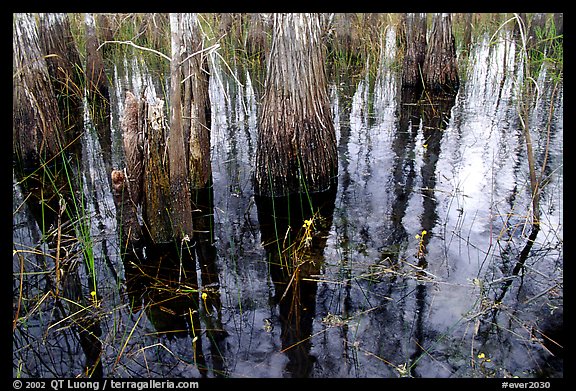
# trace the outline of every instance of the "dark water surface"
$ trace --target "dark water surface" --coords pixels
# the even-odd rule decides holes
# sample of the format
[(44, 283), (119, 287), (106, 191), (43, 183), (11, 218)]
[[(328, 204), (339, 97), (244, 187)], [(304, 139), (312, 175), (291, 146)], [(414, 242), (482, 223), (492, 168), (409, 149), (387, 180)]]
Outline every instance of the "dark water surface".
[[(478, 37), (460, 71), (462, 84), (456, 97), (420, 97), (401, 90), (398, 67), (394, 67), (396, 34), (390, 29), (374, 76), (360, 69), (355, 77), (334, 69), (328, 81), (338, 143), (339, 172), (335, 188), (323, 194), (271, 201), (254, 198), (252, 183), (262, 77), (250, 69), (232, 65), (236, 76), (232, 77), (220, 59), (213, 57), (210, 91), (212, 106), (212, 164), (214, 188), (206, 196), (198, 218), (206, 229), (206, 242), (197, 242), (196, 258), (176, 262), (166, 254), (177, 249), (147, 249), (150, 262), (140, 268), (119, 257), (118, 227), (109, 182), (109, 167), (124, 168), (120, 124), (125, 88), (139, 95), (145, 85), (147, 98), (164, 97), (168, 79), (153, 72), (138, 58), (124, 59), (111, 68), (111, 155), (106, 154), (87, 116), (83, 147), (83, 181), (94, 252), (99, 302), (93, 306), (100, 332), (96, 339), (104, 377), (508, 377), (563, 376), (561, 356), (541, 333), (556, 337), (563, 310), (563, 85), (555, 89), (545, 66), (538, 75), (539, 94), (530, 123), (538, 168), (545, 162), (541, 200), (541, 226), (522, 275), (509, 277), (529, 234), (531, 201), (526, 149), (517, 107), (522, 75), (516, 44), (508, 32)], [(19, 186), (14, 185), (14, 226), (14, 259), (14, 307), (18, 299), (22, 266), (26, 272), (20, 321), (13, 335), (13, 375), (22, 377), (81, 376), (87, 358), (76, 331), (47, 296), (41, 231), (30, 215)], [(308, 204), (322, 205), (320, 214), (314, 216), (315, 238), (302, 254), (313, 266), (306, 277), (292, 284), (281, 276), (278, 236), (284, 239), (288, 227), (299, 228), (312, 218)], [(90, 297), (84, 267), (77, 270), (86, 297)], [(500, 303), (495, 301), (509, 279), (513, 282)], [(290, 214), (281, 211), (289, 205)]]

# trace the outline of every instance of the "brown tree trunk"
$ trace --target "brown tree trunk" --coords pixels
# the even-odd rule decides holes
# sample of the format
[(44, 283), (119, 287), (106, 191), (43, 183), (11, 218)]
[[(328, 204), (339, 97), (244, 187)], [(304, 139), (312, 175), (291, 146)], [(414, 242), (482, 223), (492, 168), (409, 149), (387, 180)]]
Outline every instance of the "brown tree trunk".
[(463, 46), (465, 49), (465, 54), (468, 55), (472, 41), (473, 18), (473, 14), (471, 13), (466, 13), (463, 18), (464, 28)]
[[(49, 254), (46, 258), (54, 263), (47, 265), (47, 277), (53, 277), (54, 281), (48, 278), (46, 288), (52, 290), (62, 317), (70, 320), (72, 327), (78, 334), (80, 345), (86, 355), (85, 372), (87, 376), (102, 376), (102, 366), (99, 359), (101, 350), (99, 321), (94, 318), (87, 298), (83, 291), (78, 272), (78, 266), (86, 263), (81, 260), (86, 250), (77, 248), (84, 241), (76, 237), (85, 216), (78, 214), (78, 210), (85, 210), (76, 193), (81, 190), (81, 181), (77, 180), (79, 173), (76, 169), (76, 162), (69, 163), (68, 156), (74, 157), (69, 144), (80, 130), (76, 115), (81, 119), (81, 106), (72, 107), (79, 101), (76, 88), (80, 85), (73, 75), (77, 60), (73, 54), (74, 43), (68, 33), (66, 18), (61, 15), (38, 15), (40, 34), (33, 14), (14, 14), (13, 35), (13, 154), (16, 161), (15, 174), (23, 188), (27, 202), (48, 244)], [(88, 289), (97, 294), (97, 288), (92, 277), (93, 270), (86, 269)], [(67, 45), (72, 52), (68, 52)]]
[(144, 111), (143, 107), (146, 103), (142, 100), (140, 100), (132, 93), (127, 90), (126, 95), (123, 116), (121, 120), (121, 127), (123, 134), (123, 142), (125, 155), (127, 179), (128, 185), (126, 188), (134, 205), (140, 205), (142, 202), (142, 187), (144, 166), (143, 149), (144, 121), (142, 120)]
[(183, 106), (183, 118), (185, 141), (188, 146), (190, 183), (191, 189), (203, 188), (209, 185), (211, 181), (210, 142), (211, 110), (208, 90), (209, 86), (208, 69), (208, 63), (205, 53), (193, 54), (199, 52), (203, 47), (196, 14), (182, 14), (182, 43), (186, 49), (183, 55), (184, 59), (189, 58), (182, 64), (184, 85)]
[(539, 34), (544, 32), (546, 23), (547, 15), (544, 13), (534, 13), (531, 18), (529, 24), (527, 36), (527, 45), (530, 49), (534, 48), (538, 48), (541, 44), (541, 37), (538, 36)]
[(172, 201), (171, 214), (175, 237), (184, 237), (192, 234), (192, 206), (188, 173), (189, 171), (187, 147), (184, 128), (182, 122), (181, 67), (180, 63), (182, 59), (181, 54), (182, 14), (170, 14), (171, 40), (171, 54), (172, 59), (170, 69), (170, 132), (168, 144), (168, 149), (170, 173), (170, 193)]
[(120, 228), (120, 236), (122, 252), (123, 254), (132, 249), (139, 247), (142, 236), (142, 230), (138, 221), (136, 205), (132, 202), (128, 184), (127, 179), (123, 172), (119, 170), (113, 170), (111, 174), (112, 189), (113, 199), (115, 204), (118, 224)]
[(270, 32), (269, 24), (266, 23), (264, 16), (260, 13), (252, 13), (248, 15), (249, 25), (250, 26), (247, 32), (246, 43), (246, 48), (248, 55), (255, 56), (258, 58), (265, 53), (265, 51), (269, 49), (269, 43), (268, 36)]
[(147, 118), (143, 153), (144, 161), (143, 186), (143, 219), (151, 240), (156, 243), (164, 243), (172, 241), (174, 232), (172, 227), (171, 216), (172, 201), (170, 191), (170, 175), (166, 152), (167, 129), (165, 129), (164, 102), (158, 99), (157, 101), (146, 105), (146, 110), (143, 115)]
[(256, 156), (255, 189), (256, 194), (266, 196), (278, 196), (301, 192), (314, 192), (328, 189), (337, 174), (336, 136), (328, 97), (322, 44), (320, 40), (320, 23), (318, 14), (274, 14), (274, 35), (268, 60), (265, 90), (259, 124), (260, 129)]
[(420, 13), (409, 13), (405, 15), (405, 30), (406, 48), (404, 56), (402, 74), (402, 87), (423, 87), (422, 79), (423, 81), (422, 71), (426, 54), (426, 49), (427, 43), (426, 39), (427, 27), (426, 14)]
[(561, 35), (563, 35), (563, 13), (554, 13), (553, 16), (553, 20), (556, 33), (556, 34)]
[[(128, 238), (124, 237), (129, 231), (137, 232), (135, 226), (137, 222), (136, 213), (137, 208), (141, 205), (146, 237), (154, 243), (163, 243), (172, 242), (173, 234), (170, 211), (171, 202), (169, 166), (166, 156), (166, 148), (167, 132), (165, 128), (164, 103), (160, 100), (148, 103), (142, 98), (138, 98), (130, 92), (126, 92), (125, 109), (122, 121), (123, 140), (126, 164), (126, 176), (120, 171), (112, 171), (112, 185), (117, 211), (120, 207), (126, 214), (118, 217), (118, 223), (121, 228), (121, 239), (138, 240), (140, 235), (132, 236)], [(134, 247), (137, 243), (128, 243)]]
[(97, 28), (97, 37), (101, 42), (113, 40), (114, 36), (114, 31), (113, 20), (110, 19), (115, 17), (107, 14), (95, 14), (95, 20)]
[(88, 99), (90, 104), (94, 110), (92, 114), (95, 122), (105, 121), (109, 122), (110, 115), (109, 104), (109, 85), (106, 75), (102, 55), (98, 50), (99, 43), (96, 34), (94, 18), (92, 14), (86, 14), (86, 83), (88, 94)]
[(41, 50), (36, 23), (32, 14), (15, 14), (14, 19), (13, 50), (13, 144), (14, 157), (22, 168), (36, 168), (55, 157), (65, 144), (58, 106), (50, 79), (48, 67)]
[(361, 45), (360, 34), (358, 26), (358, 15), (354, 13), (336, 13), (334, 17), (335, 43), (334, 47), (335, 47), (337, 51), (351, 55), (358, 53), (360, 50)]
[(425, 87), (433, 91), (441, 91), (453, 93), (457, 92), (459, 86), (459, 82), (455, 42), (452, 32), (452, 19), (450, 14), (446, 13), (434, 14), (432, 30), (428, 46), (423, 70)]
[[(13, 151), (15, 162), (15, 175), (22, 187), (31, 210), (43, 235), (49, 238), (49, 247), (54, 248), (55, 275), (56, 296), (60, 286), (60, 278), (70, 262), (59, 254), (62, 237), (76, 238), (75, 230), (81, 216), (73, 215), (75, 207), (64, 205), (78, 205), (74, 195), (81, 187), (80, 182), (75, 179), (78, 175), (75, 162), (69, 165), (67, 157), (75, 157), (67, 147), (70, 134), (62, 123), (55, 90), (51, 81), (49, 67), (42, 50), (57, 46), (58, 34), (53, 34), (60, 28), (56, 25), (60, 19), (55, 17), (52, 23), (40, 22), (40, 29), (49, 29), (42, 34), (45, 46), (40, 44), (40, 36), (34, 14), (15, 14), (14, 21), (13, 47), (14, 51), (13, 102)], [(64, 64), (70, 60), (65, 57), (57, 60)], [(53, 79), (55, 86), (62, 79)]]
[(146, 231), (153, 242), (159, 244), (187, 238), (193, 239), (193, 211), (196, 207), (194, 195), (197, 190), (211, 186), (210, 141), (210, 108), (208, 92), (207, 61), (201, 52), (202, 44), (195, 14), (170, 14), (172, 57), (170, 73), (171, 80), (170, 97), (170, 132), (166, 131), (162, 99), (146, 103), (143, 98), (139, 99), (129, 92), (126, 96), (125, 110), (122, 124), (130, 197), (134, 206), (142, 205), (142, 215)]
[(521, 35), (520, 34), (522, 30), (522, 25), (526, 26), (527, 29), (528, 25), (528, 17), (526, 13), (520, 13), (518, 14), (518, 18), (519, 20), (514, 25), (514, 27), (513, 32), (515, 36)]
[(45, 57), (55, 94), (58, 104), (66, 142), (69, 143), (75, 140), (81, 133), (83, 129), (83, 73), (79, 53), (72, 35), (67, 14), (57, 13), (42, 13), (38, 15), (39, 21), (39, 35), (41, 47)]

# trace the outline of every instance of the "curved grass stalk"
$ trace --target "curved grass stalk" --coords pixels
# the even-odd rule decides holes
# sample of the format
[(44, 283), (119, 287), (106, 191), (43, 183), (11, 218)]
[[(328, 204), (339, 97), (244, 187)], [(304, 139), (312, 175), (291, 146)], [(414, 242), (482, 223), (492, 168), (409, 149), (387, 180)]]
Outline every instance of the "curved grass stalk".
[(115, 360), (111, 370), (112, 373), (120, 361), (120, 360), (130, 340), (140, 321), (145, 312), (144, 310), (141, 310), (140, 314), (137, 319), (129, 333), (118, 355)]

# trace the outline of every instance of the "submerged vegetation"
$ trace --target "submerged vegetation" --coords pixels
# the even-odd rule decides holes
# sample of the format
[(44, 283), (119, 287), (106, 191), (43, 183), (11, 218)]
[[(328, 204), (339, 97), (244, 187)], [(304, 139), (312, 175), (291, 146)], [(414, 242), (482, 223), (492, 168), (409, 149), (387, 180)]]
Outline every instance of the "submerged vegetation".
[[(174, 93), (170, 76), (172, 51), (169, 14), (95, 14), (92, 32), (86, 14), (68, 14), (69, 29), (78, 52), (74, 73), (53, 96), (62, 127), (71, 126), (72, 97), (82, 102), (82, 120), (74, 136), (60, 139), (52, 156), (41, 154), (36, 166), (22, 169), (20, 148), (13, 156), (13, 377), (143, 377), (147, 376), (190, 377), (564, 377), (562, 156), (563, 52), (562, 14), (453, 14), (451, 22), (459, 79), (456, 95), (440, 97), (425, 85), (422, 92), (403, 90), (400, 82), (409, 38), (404, 14), (321, 14), (319, 20), (329, 103), (336, 131), (338, 176), (329, 190), (309, 192), (304, 182), (300, 194), (255, 194), (252, 179), (261, 105), (266, 93), (267, 55), (275, 43), (271, 14), (196, 14), (204, 59), (200, 69), (210, 75), (208, 124), (212, 145), (208, 148), (210, 175), (207, 187), (191, 192), (191, 232), (180, 232), (175, 241), (149, 240), (160, 227), (149, 223), (145, 204), (130, 203), (128, 155), (121, 140), (128, 126), (120, 121), (131, 106), (127, 94), (139, 102), (156, 103), (157, 128), (150, 121), (150, 109), (132, 105), (138, 130), (125, 143), (135, 146), (151, 131), (167, 137)], [(143, 150), (167, 168), (170, 154), (163, 141)], [(24, 97), (18, 84), (25, 67), (14, 68), (15, 97)], [(154, 215), (169, 214), (170, 202), (160, 203)], [(100, 60), (105, 80), (92, 81)], [(434, 15), (426, 14), (424, 22), (431, 31)], [(142, 233), (145, 245), (128, 242)], [(186, 111), (183, 123), (198, 117)], [(58, 79), (52, 72), (47, 80), (55, 86)], [(28, 136), (19, 132), (16, 139), (23, 144)], [(182, 91), (191, 89), (184, 74)], [(132, 224), (121, 224), (131, 212)], [(21, 109), (15, 102), (14, 119)]]

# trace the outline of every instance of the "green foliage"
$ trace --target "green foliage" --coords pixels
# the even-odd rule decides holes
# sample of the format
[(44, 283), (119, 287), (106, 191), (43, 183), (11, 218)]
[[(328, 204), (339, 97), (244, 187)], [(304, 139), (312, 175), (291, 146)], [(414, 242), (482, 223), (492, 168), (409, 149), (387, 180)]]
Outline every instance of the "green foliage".
[(535, 33), (536, 41), (527, 47), (529, 58), (531, 71), (536, 78), (544, 63), (551, 65), (552, 73), (552, 78), (560, 78), (563, 72), (563, 34), (558, 34), (553, 18), (549, 17), (544, 27), (539, 26), (535, 27)]

